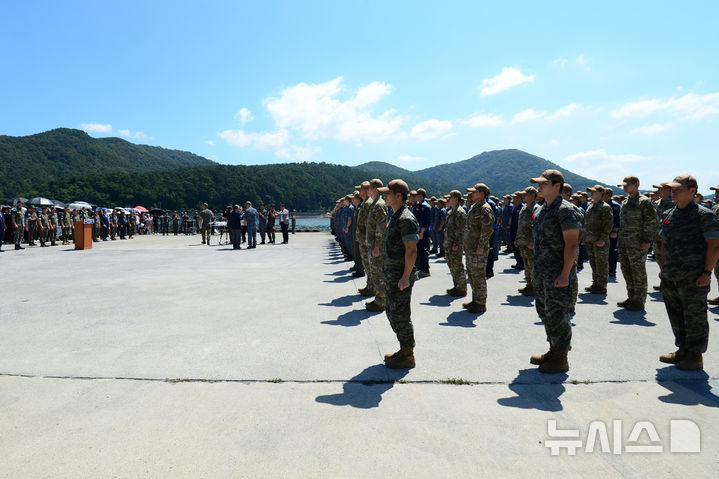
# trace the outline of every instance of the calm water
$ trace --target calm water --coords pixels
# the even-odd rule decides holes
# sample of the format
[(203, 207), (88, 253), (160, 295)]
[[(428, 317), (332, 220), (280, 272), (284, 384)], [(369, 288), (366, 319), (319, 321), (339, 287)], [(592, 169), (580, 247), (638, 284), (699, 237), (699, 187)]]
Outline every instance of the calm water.
[(330, 227), (329, 218), (325, 217), (296, 217), (296, 229), (317, 229), (325, 231), (329, 231)]

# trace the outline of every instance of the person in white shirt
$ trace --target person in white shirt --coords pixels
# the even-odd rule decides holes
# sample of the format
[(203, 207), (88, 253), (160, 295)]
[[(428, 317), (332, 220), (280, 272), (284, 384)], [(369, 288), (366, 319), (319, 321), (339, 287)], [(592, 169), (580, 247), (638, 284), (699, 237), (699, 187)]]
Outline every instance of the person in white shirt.
[(289, 212), (286, 208), (284, 204), (281, 204), (279, 213), (280, 219), (280, 225), (283, 238), (282, 244), (288, 244), (289, 234), (288, 236), (289, 226)]

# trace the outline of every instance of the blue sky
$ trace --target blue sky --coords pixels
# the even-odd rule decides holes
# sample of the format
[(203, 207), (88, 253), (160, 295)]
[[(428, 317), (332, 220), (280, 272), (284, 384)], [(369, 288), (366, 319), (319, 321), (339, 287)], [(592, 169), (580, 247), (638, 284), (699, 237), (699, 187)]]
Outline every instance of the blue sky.
[(353, 165), (378, 159), (414, 170), (467, 158), (490, 149), (519, 148), (579, 173), (611, 184), (634, 172), (645, 186), (687, 172), (697, 175), (702, 192), (719, 182), (719, 2), (470, 2), (214, 1), (146, 1), (66, 1), (0, 2), (0, 134), (21, 136), (59, 127), (83, 128), (95, 137), (120, 136), (131, 141), (190, 151), (226, 164), (253, 164), (308, 160)]

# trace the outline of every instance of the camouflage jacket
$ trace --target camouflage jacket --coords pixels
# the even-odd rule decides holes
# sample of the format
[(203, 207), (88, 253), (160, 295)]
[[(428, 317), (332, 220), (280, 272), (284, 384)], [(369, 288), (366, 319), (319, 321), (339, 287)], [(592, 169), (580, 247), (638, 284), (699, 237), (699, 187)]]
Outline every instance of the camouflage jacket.
[(468, 213), (465, 224), (463, 243), (464, 249), (468, 254), (474, 254), (478, 248), (482, 248), (485, 255), (489, 250), (489, 240), (493, 232), (494, 216), (491, 206), (484, 200), (480, 202), (473, 204)]
[(368, 213), (366, 231), (366, 243), (369, 248), (381, 247), (384, 241), (387, 221), (387, 208), (382, 197), (378, 196), (376, 200), (374, 200)]
[(57, 228), (58, 226), (59, 220), (58, 222), (58, 217), (57, 213), (51, 213), (49, 216), (51, 226), (54, 228)]
[(445, 248), (448, 249), (458, 246), (458, 250), (461, 254), (462, 250), (464, 230), (466, 221), (467, 214), (463, 208), (459, 206), (447, 210), (447, 215), (445, 225)]
[(675, 204), (670, 197), (667, 199), (661, 199), (654, 202), (655, 207), (658, 216), (659, 222), (655, 238), (654, 237), (654, 241), (661, 240), (661, 236), (660, 232), (661, 228), (661, 222), (665, 217), (668, 212)]
[(586, 211), (584, 219), (584, 226), (583, 230), (584, 242), (591, 244), (599, 241), (603, 241), (607, 242), (613, 226), (613, 212), (611, 207), (602, 200), (598, 202), (590, 204)]
[(371, 210), (374, 200), (372, 197), (368, 197), (361, 205), (358, 213), (357, 222), (357, 227), (356, 234), (359, 239), (359, 243), (363, 246), (365, 245), (364, 242), (366, 238), (367, 232), (367, 220), (370, 209)]
[[(417, 219), (404, 204), (389, 219), (387, 225), (383, 248), (383, 269), (385, 276), (399, 277), (403, 274), (405, 265), (405, 249), (404, 242), (419, 242), (419, 225)], [(409, 278), (414, 279), (415, 269)]]
[(357, 234), (357, 229), (358, 217), (364, 203), (364, 199), (362, 202), (353, 209), (353, 215), (351, 223), (351, 234), (354, 242), (360, 242), (360, 238)]
[(618, 235), (619, 246), (623, 245), (627, 247), (640, 247), (641, 243), (652, 241), (655, 237), (659, 222), (656, 210), (652, 201), (644, 195), (639, 194), (635, 196), (625, 199), (622, 205), (620, 213), (620, 227)]
[(532, 223), (536, 205), (536, 202), (532, 202), (523, 206), (519, 214), (517, 229), (517, 233), (515, 241), (519, 246), (526, 246), (534, 241), (533, 234)]
[(712, 209), (713, 212), (718, 216), (719, 216), (719, 203), (715, 205), (714, 205)]
[(43, 213), (40, 216), (40, 222), (41, 226), (45, 229), (48, 229), (50, 226), (49, 214)]
[(39, 220), (38, 216), (36, 212), (32, 212), (28, 214), (28, 227), (31, 228), (39, 228)]
[[(551, 204), (545, 204), (536, 209), (533, 227), (534, 239), (534, 266), (533, 273), (534, 277), (554, 279), (561, 273), (564, 263), (564, 250), (565, 244), (563, 236), (564, 231), (576, 229), (581, 229), (582, 215), (574, 205), (563, 199), (560, 194)], [(576, 269), (572, 268), (570, 277), (576, 276)]]
[(72, 224), (72, 218), (69, 212), (69, 211), (66, 210), (62, 218), (62, 224), (63, 228), (71, 228)]
[(704, 270), (707, 247), (706, 239), (719, 239), (719, 217), (706, 207), (691, 202), (686, 208), (682, 209), (675, 206), (669, 210), (662, 222), (660, 233), (664, 241), (664, 262), (661, 268), (661, 274), (663, 278), (673, 281), (689, 281), (694, 282)]
[(17, 228), (24, 228), (25, 226), (25, 211), (21, 208), (16, 208), (16, 209), (13, 213), (13, 218), (15, 222)]

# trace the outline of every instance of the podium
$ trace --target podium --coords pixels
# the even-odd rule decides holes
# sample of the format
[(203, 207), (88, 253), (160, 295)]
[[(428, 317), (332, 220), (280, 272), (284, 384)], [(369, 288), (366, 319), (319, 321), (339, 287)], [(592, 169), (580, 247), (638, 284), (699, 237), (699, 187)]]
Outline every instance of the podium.
[(94, 220), (86, 220), (82, 221), (78, 221), (74, 222), (74, 232), (73, 236), (74, 238), (75, 250), (84, 250), (92, 248), (92, 237), (94, 224)]

